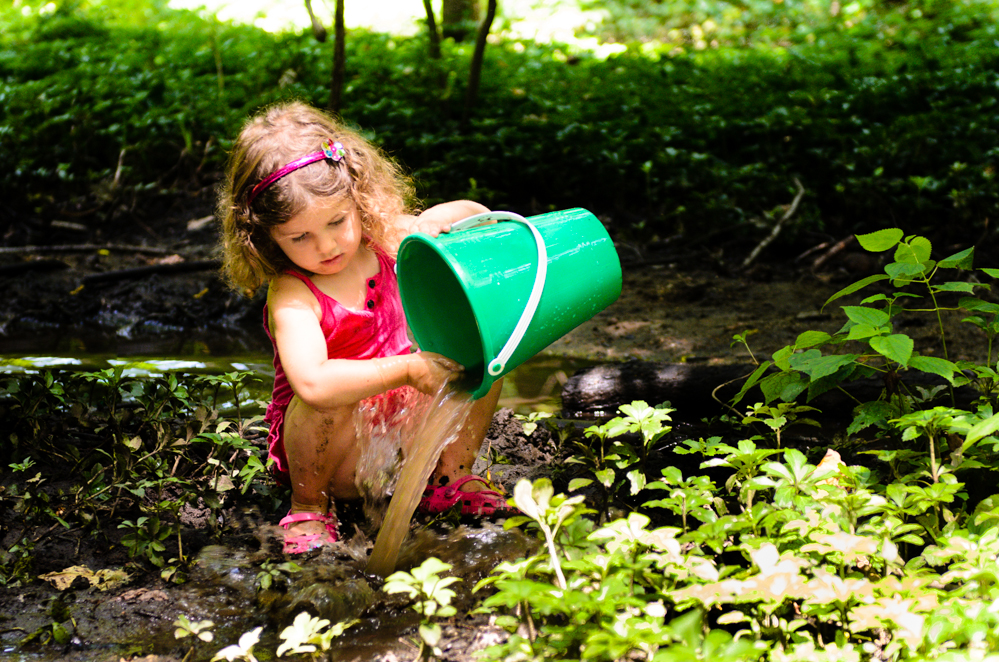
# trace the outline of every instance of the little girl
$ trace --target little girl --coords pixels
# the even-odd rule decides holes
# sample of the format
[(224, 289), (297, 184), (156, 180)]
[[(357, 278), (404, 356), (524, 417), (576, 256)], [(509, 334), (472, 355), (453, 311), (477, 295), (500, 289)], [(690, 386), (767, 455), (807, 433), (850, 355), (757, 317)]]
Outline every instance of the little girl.
[[(361, 496), (355, 479), (363, 444), (354, 421), (359, 407), (391, 410), (406, 406), (419, 394), (434, 394), (463, 368), (434, 352), (412, 352), (394, 270), (396, 252), (404, 235), (419, 231), (436, 236), (459, 219), (488, 210), (476, 202), (457, 201), (434, 206), (415, 216), (405, 212), (413, 189), (396, 164), (357, 134), (320, 111), (297, 102), (274, 107), (247, 122), (234, 145), (220, 202), (224, 273), (232, 288), (251, 293), (267, 282), (264, 326), (274, 346), (275, 385), (266, 418), (270, 424), (269, 449), (276, 477), (291, 486), (291, 512), (279, 523), (285, 530), (284, 551), (298, 554), (337, 540), (336, 518), (330, 509), (332, 499), (355, 499)], [(445, 448), (419, 507), (437, 513), (461, 502), (462, 513), (487, 514), (510, 512), (505, 500), (470, 471), (496, 408), (501, 384), (496, 383), (489, 394), (476, 401), (455, 442)], [(403, 457), (410, 450), (403, 439)]]

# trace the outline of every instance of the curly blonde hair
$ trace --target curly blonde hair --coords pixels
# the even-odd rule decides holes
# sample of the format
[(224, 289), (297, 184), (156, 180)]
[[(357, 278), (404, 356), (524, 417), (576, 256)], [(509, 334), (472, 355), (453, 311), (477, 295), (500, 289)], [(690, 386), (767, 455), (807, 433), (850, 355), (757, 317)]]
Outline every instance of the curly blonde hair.
[[(385, 245), (395, 217), (408, 211), (414, 198), (414, 186), (395, 162), (357, 133), (323, 112), (303, 103), (294, 102), (274, 106), (246, 122), (231, 152), (217, 210), (221, 225), (223, 276), (233, 289), (251, 293), (293, 264), (271, 238), (271, 230), (287, 221), (321, 198), (350, 199), (359, 211), (364, 235), (370, 243)], [(333, 162), (324, 159), (291, 172), (261, 191), (250, 204), (248, 200), (252, 188), (269, 175), (293, 160), (319, 150), (323, 141), (340, 141), (346, 153), (342, 160)]]

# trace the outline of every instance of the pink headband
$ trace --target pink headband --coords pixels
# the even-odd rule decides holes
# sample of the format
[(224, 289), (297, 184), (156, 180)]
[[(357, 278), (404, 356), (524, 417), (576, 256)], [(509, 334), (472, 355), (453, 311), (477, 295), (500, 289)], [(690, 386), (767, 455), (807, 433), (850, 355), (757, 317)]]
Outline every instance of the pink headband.
[(296, 170), (320, 160), (329, 159), (335, 162), (341, 161), (347, 155), (343, 145), (339, 142), (323, 141), (321, 145), (321, 150), (306, 155), (288, 163), (255, 185), (248, 196), (247, 206), (251, 205), (257, 196), (276, 181)]

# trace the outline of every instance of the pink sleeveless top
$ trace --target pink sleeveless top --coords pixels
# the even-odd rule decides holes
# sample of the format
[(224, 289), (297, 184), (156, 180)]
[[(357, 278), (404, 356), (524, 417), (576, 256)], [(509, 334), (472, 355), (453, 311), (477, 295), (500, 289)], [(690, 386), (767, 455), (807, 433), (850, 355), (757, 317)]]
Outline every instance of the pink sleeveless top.
[[(307, 276), (292, 270), (285, 271), (305, 283), (319, 302), (322, 314), (320, 325), (326, 340), (328, 358), (362, 360), (410, 353), (411, 346), (395, 273), (395, 260), (375, 246), (380, 272), (367, 280), (365, 308), (359, 311), (349, 309), (321, 291)], [(287, 482), (288, 467), (282, 432), (284, 415), (294, 395), (281, 363), (276, 343), (268, 324), (268, 311), (265, 304), (263, 315), (265, 329), (272, 343), (274, 354), (275, 379), (271, 402), (267, 408), (265, 419), (270, 425), (268, 441), (270, 456), (274, 461), (274, 473), (278, 479)]]

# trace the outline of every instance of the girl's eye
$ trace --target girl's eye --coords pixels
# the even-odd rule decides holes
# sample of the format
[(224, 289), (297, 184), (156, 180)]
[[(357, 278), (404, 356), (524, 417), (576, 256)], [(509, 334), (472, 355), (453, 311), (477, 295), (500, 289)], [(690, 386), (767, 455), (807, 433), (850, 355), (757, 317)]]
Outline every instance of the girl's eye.
[(330, 222), (330, 225), (335, 227), (340, 225), (347, 219), (343, 218), (341, 218)]
[(290, 240), (294, 243), (299, 243), (303, 241), (306, 237), (307, 236), (306, 234), (302, 234), (294, 237)]

